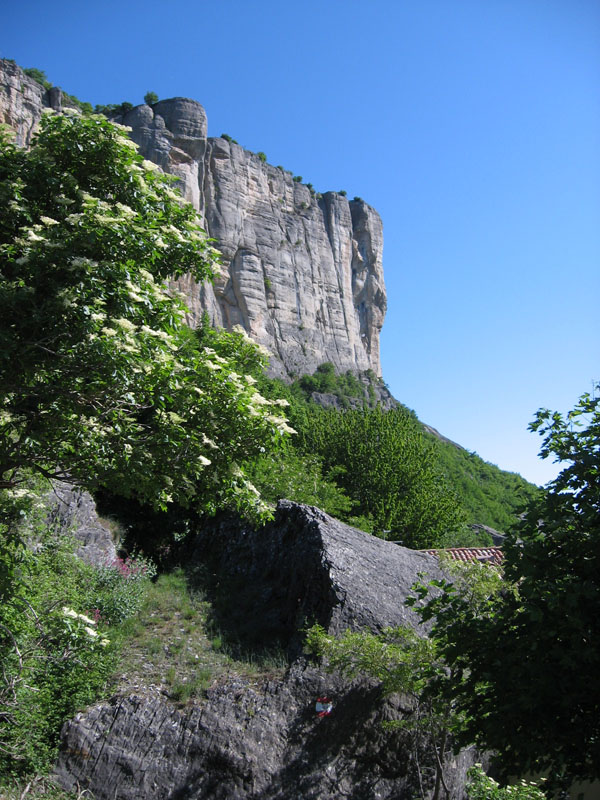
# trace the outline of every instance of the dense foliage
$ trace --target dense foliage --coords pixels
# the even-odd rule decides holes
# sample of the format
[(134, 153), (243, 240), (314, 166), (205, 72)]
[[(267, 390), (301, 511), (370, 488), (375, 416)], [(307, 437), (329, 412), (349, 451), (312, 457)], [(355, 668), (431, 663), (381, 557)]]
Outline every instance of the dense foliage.
[[(506, 472), (482, 460), (478, 455), (430, 433), (419, 423), (416, 414), (398, 403), (398, 412), (415, 420), (414, 430), (424, 444), (432, 467), (443, 477), (443, 483), (450, 486), (467, 523), (489, 526), (503, 532), (509, 531), (517, 523), (519, 515), (538, 494), (539, 489), (515, 473)], [(313, 374), (296, 377), (289, 386), (277, 381), (262, 380), (260, 386), (262, 394), (287, 397), (291, 404), (289, 414), (291, 423), (301, 434), (304, 429), (310, 430), (313, 424), (313, 417), (320, 413), (313, 394), (330, 396), (340, 410), (374, 408), (384, 385), (370, 370), (357, 375), (350, 372), (337, 374), (332, 364), (324, 362)], [(492, 544), (486, 533), (470, 531), (463, 526), (444, 542), (446, 546), (455, 545), (471, 546)], [(372, 520), (359, 512), (355, 504), (353, 513), (339, 517), (346, 521), (360, 517), (360, 526), (369, 531), (373, 530)], [(350, 490), (340, 479), (341, 469), (325, 470), (328, 480), (333, 481), (348, 495)], [(295, 451), (315, 457), (315, 451), (304, 447), (304, 438), (295, 436), (292, 443)], [(425, 437), (420, 436), (426, 430)]]
[[(184, 322), (185, 305), (166, 287), (165, 280), (190, 271), (198, 280), (210, 278), (219, 262), (193, 211), (170, 186), (170, 181), (136, 153), (135, 147), (117, 126), (98, 116), (46, 115), (32, 149), (26, 153), (10, 144), (4, 134), (0, 156), (0, 399), (0, 486), (16, 487), (25, 468), (50, 477), (67, 477), (92, 487), (101, 485), (163, 506), (174, 500), (212, 512), (222, 503), (262, 514), (256, 492), (245, 479), (237, 463), (276, 444), (287, 427), (284, 418), (255, 390), (254, 384), (211, 348), (195, 342)], [(254, 349), (254, 362), (264, 366), (264, 358)]]
[(470, 452), (449, 442), (435, 439), (440, 468), (459, 498), (468, 518), (469, 522), (487, 525), (499, 531), (508, 532), (516, 525), (519, 515), (538, 494), (539, 489), (517, 474), (504, 471), (480, 458), (476, 453)]
[(468, 782), (466, 788), (468, 800), (544, 800), (546, 796), (544, 792), (537, 782), (527, 781), (523, 779), (518, 783), (502, 786), (495, 780), (485, 774), (480, 765), (476, 765), (469, 769), (467, 774)]
[[(416, 548), (469, 544), (473, 537), (464, 524), (465, 519), (458, 500), (440, 470), (435, 444), (413, 413), (403, 406), (386, 411), (376, 404), (371, 407), (367, 404), (368, 391), (363, 383), (351, 375), (335, 376), (325, 364), (310, 380), (300, 379), (287, 387), (277, 381), (260, 381), (261, 392), (268, 396), (272, 393), (284, 396), (290, 404), (287, 412), (290, 423), (297, 432), (287, 446), (288, 453), (292, 447), (297, 456), (290, 459), (290, 467), (299, 477), (299, 470), (304, 468), (313, 497), (321, 480), (323, 491), (319, 492), (323, 509), (356, 527)], [(301, 494), (286, 494), (286, 489), (300, 485), (293, 475), (289, 481), (285, 463), (268, 475), (268, 459), (263, 459), (259, 474), (251, 470), (253, 482), (273, 500), (276, 496), (308, 502)], [(355, 380), (364, 401), (358, 408), (326, 409), (307, 398), (316, 382), (320, 390), (339, 390)], [(332, 490), (336, 487), (347, 500)]]
[(372, 519), (374, 532), (381, 536), (399, 541), (408, 547), (419, 548), (435, 546), (461, 527), (464, 521), (456, 499), (437, 468), (434, 450), (416, 419), (404, 407), (388, 411), (376, 408), (339, 412), (335, 410), (315, 409), (311, 415), (310, 426), (298, 432), (304, 452), (315, 452), (322, 458), (325, 470), (338, 470), (337, 481), (354, 501), (355, 512)]
[(449, 701), (462, 711), (466, 722), (460, 739), (497, 752), (499, 764), (507, 775), (547, 772), (555, 785), (567, 785), (574, 780), (590, 780), (600, 778), (600, 695), (597, 678), (600, 671), (600, 652), (597, 645), (600, 632), (600, 401), (585, 394), (574, 410), (565, 416), (542, 409), (530, 427), (545, 437), (541, 453), (568, 463), (541, 498), (533, 503), (505, 551), (505, 575), (515, 590), (492, 597), (484, 615), (475, 616), (455, 586), (446, 585), (441, 595), (428, 599), (422, 612), (425, 618), (434, 618), (433, 634), (448, 662), (453, 665), (455, 679), (444, 687)]
[(136, 499), (156, 508), (191, 506), (196, 513), (212, 513), (222, 506), (235, 508), (260, 521), (270, 513), (243, 472), (242, 462), (279, 446), (288, 429), (280, 401), (263, 398), (251, 373), (263, 370), (266, 358), (240, 333), (192, 333), (184, 323), (185, 306), (166, 280), (191, 272), (197, 280), (211, 279), (219, 260), (196, 215), (154, 165), (144, 162), (122, 130), (102, 117), (47, 114), (29, 152), (15, 148), (6, 132), (0, 132), (0, 657), (0, 767), (5, 774), (45, 768), (51, 761), (62, 722), (101, 691), (112, 665), (110, 626), (134, 613), (149, 573), (145, 563), (130, 559), (96, 569), (85, 567), (35, 518), (40, 481), (62, 479)]
[[(38, 498), (44, 486), (38, 481), (36, 485), (29, 484), (13, 501), (13, 512), (26, 521), (27, 535), (34, 548), (8, 549), (16, 537), (7, 537), (5, 527), (0, 542), (0, 559), (5, 579), (1, 582), (0, 625), (0, 776), (19, 775), (47, 769), (53, 761), (62, 724), (80, 708), (93, 701), (104, 688), (115, 666), (116, 653), (112, 630), (115, 624), (136, 613), (141, 601), (144, 588), (153, 573), (151, 565), (136, 557), (95, 568), (86, 564), (74, 555), (74, 544), (67, 536), (49, 528)], [(1, 497), (4, 521), (11, 501), (5, 489)], [(7, 569), (12, 579), (6, 581)]]

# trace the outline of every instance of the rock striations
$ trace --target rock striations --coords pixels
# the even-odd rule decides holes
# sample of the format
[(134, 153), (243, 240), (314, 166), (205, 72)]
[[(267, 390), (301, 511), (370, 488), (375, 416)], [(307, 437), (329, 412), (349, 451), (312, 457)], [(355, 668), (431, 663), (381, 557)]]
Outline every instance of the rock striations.
[[(315, 508), (280, 501), (275, 522), (258, 531), (226, 517), (199, 537), (189, 562), (229, 579), (223, 593), (239, 607), (238, 619), (227, 616), (235, 637), (256, 636), (263, 642), (277, 640), (290, 651), (291, 665), (283, 677), (256, 684), (232, 675), (214, 682), (203, 700), (177, 710), (154, 688), (120, 696), (96, 705), (65, 725), (56, 775), (65, 788), (87, 788), (97, 800), (159, 800), (191, 798), (209, 800), (409, 800), (419, 794), (416, 761), (406, 730), (386, 731), (381, 722), (407, 717), (404, 699), (396, 697), (382, 702), (378, 686), (368, 681), (345, 682), (308, 660), (299, 649), (301, 628), (316, 620), (333, 633), (349, 628), (378, 630), (388, 625), (411, 623), (412, 616), (403, 603), (420, 571), (439, 578), (437, 559), (375, 538), (340, 523)], [(449, 800), (463, 799), (466, 769), (472, 764), (476, 753), (464, 752), (453, 759), (445, 774)], [(331, 716), (317, 717), (316, 699), (326, 693), (334, 703)], [(430, 764), (425, 750), (418, 753), (427, 789), (432, 789)]]
[[(213, 286), (197, 285), (188, 279), (179, 284), (187, 296), (191, 324), (196, 326), (205, 310), (213, 322), (228, 329), (238, 324), (271, 354), (271, 374), (283, 376), (310, 373), (321, 363), (332, 362), (338, 371), (370, 369), (380, 376), (379, 337), (387, 305), (382, 267), (382, 222), (376, 211), (360, 199), (351, 201), (335, 191), (318, 196), (307, 186), (294, 181), (290, 173), (263, 162), (259, 156), (224, 138), (207, 138), (207, 119), (202, 105), (190, 99), (176, 98), (134, 108), (117, 121), (127, 125), (142, 154), (179, 178), (183, 194), (198, 209), (223, 256), (223, 271)], [(0, 62), (0, 119), (17, 130), (19, 144), (27, 145), (44, 106), (60, 109), (60, 90), (46, 91), (7, 60)]]

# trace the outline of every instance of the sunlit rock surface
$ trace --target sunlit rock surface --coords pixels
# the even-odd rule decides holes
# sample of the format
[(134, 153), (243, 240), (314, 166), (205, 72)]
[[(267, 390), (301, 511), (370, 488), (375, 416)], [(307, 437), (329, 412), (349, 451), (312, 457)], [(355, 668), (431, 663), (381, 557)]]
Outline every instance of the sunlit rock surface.
[[(143, 155), (178, 177), (182, 193), (201, 213), (206, 229), (223, 255), (223, 271), (212, 286), (195, 284), (189, 277), (178, 282), (188, 299), (190, 325), (197, 326), (205, 310), (215, 324), (229, 329), (238, 324), (271, 354), (271, 374), (284, 376), (312, 373), (320, 363), (333, 362), (338, 372), (371, 370), (380, 377), (379, 336), (387, 306), (382, 265), (382, 222), (376, 211), (360, 199), (350, 201), (338, 192), (328, 192), (319, 197), (306, 185), (293, 181), (292, 174), (263, 162), (259, 156), (224, 138), (208, 138), (206, 113), (200, 104), (187, 98), (175, 98), (137, 107), (116, 120), (128, 126)], [(0, 119), (16, 130), (18, 144), (27, 147), (44, 108), (62, 109), (60, 89), (45, 90), (12, 62), (0, 59)]]

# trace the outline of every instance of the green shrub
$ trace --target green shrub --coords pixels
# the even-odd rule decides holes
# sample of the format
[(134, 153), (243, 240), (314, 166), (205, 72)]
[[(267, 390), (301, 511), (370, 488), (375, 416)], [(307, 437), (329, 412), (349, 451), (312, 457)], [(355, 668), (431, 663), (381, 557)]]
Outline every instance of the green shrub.
[(30, 550), (21, 552), (21, 578), (12, 597), (0, 607), (0, 658), (3, 668), (0, 684), (0, 774), (17, 776), (47, 769), (54, 758), (62, 724), (78, 710), (95, 699), (106, 683), (114, 667), (116, 652), (106, 625), (97, 626), (92, 604), (96, 589), (94, 568), (84, 564), (73, 555), (73, 543), (64, 538), (51, 538), (40, 543), (35, 553)]
[(143, 600), (148, 581), (155, 576), (156, 570), (153, 564), (141, 556), (135, 555), (127, 558), (118, 558), (113, 562), (98, 568), (95, 574), (96, 595), (92, 598), (94, 614), (97, 618), (109, 624), (116, 624), (134, 615), (139, 609)]
[(302, 181), (302, 176), (298, 175), (293, 176), (293, 182), (301, 183)]
[(267, 157), (265, 153), (261, 151), (260, 151), (256, 154), (263, 163), (267, 161)]
[(545, 800), (546, 796), (536, 783), (523, 780), (518, 784), (502, 786), (484, 773), (479, 763), (467, 771), (469, 782), (466, 787), (468, 800)]
[(159, 99), (157, 94), (155, 92), (149, 91), (144, 95), (144, 102), (148, 105), (153, 105), (157, 103)]
[(36, 68), (25, 68), (23, 71), (26, 75), (33, 79), (45, 89), (47, 90), (51, 88), (53, 84), (48, 80), (45, 72)]
[(133, 108), (133, 104), (129, 102), (125, 101), (119, 104), (107, 104), (109, 105), (97, 104), (94, 108), (94, 112), (98, 114), (102, 114), (107, 117), (110, 118), (123, 115)]
[[(113, 638), (112, 623), (134, 613), (141, 603), (143, 589), (152, 574), (152, 567), (140, 558), (120, 560), (116, 564), (101, 568), (86, 564), (75, 556), (76, 541), (55, 531), (44, 522), (47, 511), (39, 499), (48, 492), (48, 485), (30, 479), (20, 488), (0, 491), (0, 688), (0, 775), (17, 777), (45, 771), (54, 759), (62, 723), (101, 694), (115, 668), (118, 649)], [(23, 547), (26, 539), (30, 548)]]

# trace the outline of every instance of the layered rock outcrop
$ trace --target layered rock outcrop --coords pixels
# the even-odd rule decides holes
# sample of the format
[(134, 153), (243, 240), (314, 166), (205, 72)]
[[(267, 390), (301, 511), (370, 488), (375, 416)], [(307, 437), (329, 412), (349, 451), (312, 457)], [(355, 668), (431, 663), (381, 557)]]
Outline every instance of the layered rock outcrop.
[(380, 376), (379, 337), (386, 306), (381, 258), (383, 243), (381, 219), (363, 200), (348, 201), (346, 197), (332, 191), (318, 197), (309, 187), (293, 180), (291, 173), (263, 162), (259, 156), (226, 139), (206, 137), (206, 116), (201, 105), (185, 98), (177, 98), (130, 110), (120, 121), (132, 129), (131, 135), (145, 156), (179, 177), (184, 195), (202, 213), (209, 236), (215, 238), (223, 255), (224, 274), (211, 286), (197, 286), (185, 280), (182, 287), (188, 298), (191, 324), (195, 326), (206, 309), (214, 323), (227, 329), (240, 324), (252, 338), (270, 351), (272, 371), (281, 374), (313, 372), (320, 363), (331, 361), (339, 371), (371, 369)]
[[(182, 710), (171, 705), (156, 688), (113, 698), (84, 712), (65, 726), (56, 773), (62, 786), (88, 788), (97, 800), (165, 800), (169, 798), (194, 798), (200, 800), (408, 800), (418, 794), (417, 759), (427, 789), (432, 789), (433, 755), (422, 741), (416, 751), (407, 731), (386, 732), (381, 722), (409, 717), (409, 704), (397, 696), (383, 701), (377, 684), (366, 681), (346, 682), (310, 662), (299, 651), (301, 627), (316, 620), (333, 634), (347, 628), (380, 630), (383, 626), (414, 622), (403, 602), (421, 571), (439, 578), (439, 568), (434, 557), (401, 548), (339, 523), (317, 509), (281, 501), (274, 523), (257, 531), (231, 518), (222, 519), (199, 537), (189, 563), (211, 568), (239, 607), (239, 616), (220, 620), (237, 637), (256, 636), (262, 643), (277, 640), (288, 647), (293, 662), (283, 677), (256, 685), (237, 677), (224, 678), (209, 688), (204, 699)], [(450, 800), (460, 800), (464, 795), (465, 772), (476, 754), (464, 752), (449, 762), (445, 777)], [(315, 700), (325, 693), (334, 701), (332, 715), (321, 718), (315, 713)]]
[[(198, 285), (189, 279), (180, 282), (190, 308), (189, 322), (195, 327), (206, 310), (215, 324), (229, 329), (238, 324), (271, 354), (271, 373), (283, 376), (313, 372), (320, 363), (332, 362), (338, 371), (370, 369), (380, 376), (379, 337), (387, 305), (382, 267), (382, 222), (376, 211), (360, 199), (351, 201), (335, 191), (318, 196), (307, 186), (293, 180), (292, 174), (263, 162), (259, 156), (224, 138), (207, 138), (207, 117), (200, 103), (184, 98), (176, 98), (134, 108), (117, 120), (130, 127), (142, 154), (179, 178), (183, 194), (198, 209), (223, 256), (223, 273), (212, 286)], [(46, 91), (11, 62), (0, 60), (0, 118), (18, 132), (18, 142), (26, 147), (44, 106), (60, 107), (60, 90)]]
[(16, 132), (16, 143), (22, 147), (28, 147), (44, 108), (51, 108), (57, 111), (62, 111), (61, 92), (57, 89), (47, 90), (42, 86), (24, 73), (22, 69), (11, 60), (0, 59), (0, 123), (8, 125)]

